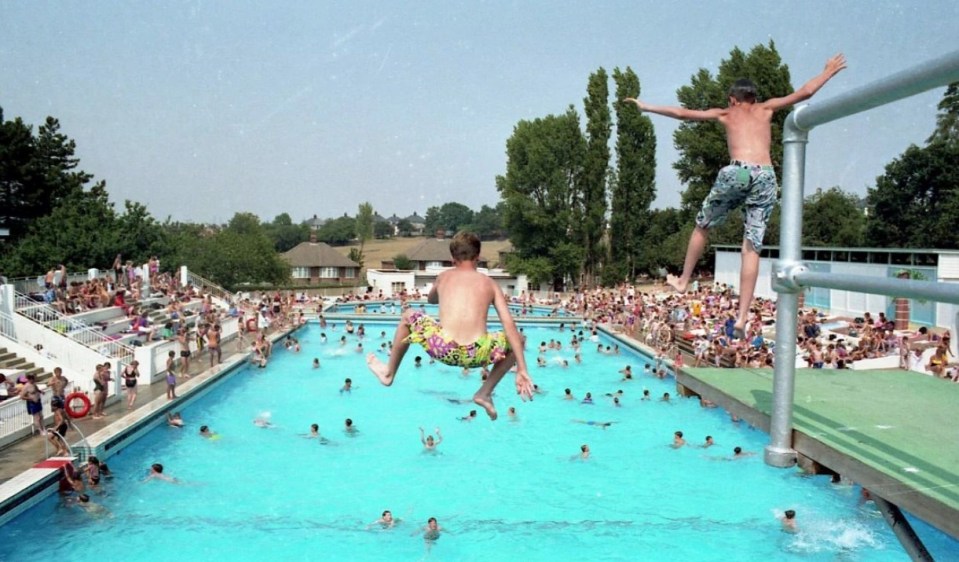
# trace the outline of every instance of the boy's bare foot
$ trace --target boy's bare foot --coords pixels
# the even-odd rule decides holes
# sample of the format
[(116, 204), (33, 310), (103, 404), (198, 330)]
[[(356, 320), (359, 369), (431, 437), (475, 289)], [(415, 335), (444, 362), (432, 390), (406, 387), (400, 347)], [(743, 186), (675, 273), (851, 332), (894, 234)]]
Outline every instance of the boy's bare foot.
[(393, 375), (389, 374), (388, 369), (388, 365), (379, 360), (374, 353), (369, 353), (367, 356), (367, 363), (369, 368), (384, 386), (390, 386), (393, 381)]
[(483, 408), (492, 421), (497, 419), (497, 412), (493, 403), (491, 395), (478, 393), (473, 396), (473, 402)]
[(682, 282), (681, 278), (671, 274), (668, 274), (666, 278), (667, 284), (673, 288), (676, 292), (681, 293), (685, 293), (687, 289), (687, 282)]

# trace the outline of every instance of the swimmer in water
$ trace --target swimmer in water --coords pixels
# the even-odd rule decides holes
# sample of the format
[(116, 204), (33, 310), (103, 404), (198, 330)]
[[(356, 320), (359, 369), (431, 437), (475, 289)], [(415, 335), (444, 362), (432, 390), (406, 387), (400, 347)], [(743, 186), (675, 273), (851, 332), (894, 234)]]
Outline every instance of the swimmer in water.
[(352, 382), (351, 378), (346, 378), (343, 386), (339, 391), (340, 394), (347, 393), (351, 393), (352, 387)]
[(566, 388), (564, 392), (564, 399), (567, 400), (575, 400), (570, 388)]
[(423, 427), (419, 427), (421, 438), (421, 442), (424, 447), (424, 452), (435, 452), (437, 447), (443, 440), (439, 427), (434, 428), (437, 438), (435, 441), (432, 435), (426, 436)]
[(670, 402), (670, 394), (667, 392), (665, 392), (662, 397), (661, 400), (661, 401), (666, 402)]
[(458, 420), (465, 422), (469, 422), (473, 421), (476, 417), (477, 415), (477, 411), (475, 410), (470, 410), (469, 414), (467, 416), (459, 417)]
[(158, 463), (151, 464), (150, 470), (147, 476), (144, 480), (144, 482), (155, 479), (164, 481), (172, 483), (179, 483), (176, 479), (167, 475), (163, 473), (164, 468), (162, 464)]
[(598, 421), (574, 419), (570, 422), (575, 423), (583, 424), (591, 426), (600, 427), (605, 430), (616, 422), (611, 421), (607, 422), (602, 422)]
[(253, 420), (253, 424), (261, 428), (270, 428), (274, 426), (270, 420), (271, 416), (271, 412), (263, 412)]
[(794, 510), (786, 510), (783, 515), (780, 519), (783, 531), (791, 533), (795, 533), (799, 531), (796, 523), (795, 516), (796, 514)]
[(428, 551), (436, 541), (440, 538), (440, 534), (443, 529), (439, 526), (435, 517), (430, 517), (426, 526), (422, 528), (423, 536)]
[(314, 358), (313, 360), (312, 367), (314, 369), (319, 369), (321, 365), (320, 366), (320, 362), (318, 358)]
[(211, 431), (207, 425), (202, 425), (199, 430), (199, 435), (205, 438), (210, 439), (218, 438), (220, 436), (216, 433)]
[(167, 418), (168, 425), (179, 428), (183, 427), (184, 423), (180, 414), (178, 413), (168, 413)]
[(573, 457), (573, 459), (586, 460), (590, 457), (590, 449), (588, 444), (583, 444), (580, 449), (581, 449), (580, 454)]
[(754, 456), (755, 452), (745, 451), (740, 447), (734, 447), (734, 453), (731, 459), (737, 459)]
[(514, 422), (519, 421), (517, 413), (515, 407), (510, 406), (512, 407), (509, 407), (507, 413), (510, 420)]
[(354, 424), (352, 419), (348, 418), (344, 420), (344, 433), (350, 436), (358, 435), (359, 431)]
[(712, 436), (708, 435), (707, 434), (704, 444), (700, 447), (704, 448), (708, 448), (714, 445), (715, 444)]
[(394, 527), (400, 520), (398, 519), (394, 519), (392, 514), (390, 510), (384, 510), (381, 517), (367, 526), (368, 529), (373, 526), (378, 525), (385, 529), (390, 529)]
[(593, 404), (593, 400), (590, 392), (587, 392), (585, 398), (580, 402), (583, 404), (588, 404), (592, 405)]
[(672, 448), (677, 449), (682, 447), (686, 445), (686, 442), (683, 436), (683, 431), (675, 431), (673, 441)]

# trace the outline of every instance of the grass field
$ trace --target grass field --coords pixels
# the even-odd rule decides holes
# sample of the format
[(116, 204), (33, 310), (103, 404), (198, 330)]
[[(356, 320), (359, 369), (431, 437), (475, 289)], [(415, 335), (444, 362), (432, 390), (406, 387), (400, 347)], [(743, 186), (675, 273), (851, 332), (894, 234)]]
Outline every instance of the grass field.
[[(423, 241), (424, 237), (397, 237), (392, 239), (378, 240), (372, 240), (366, 243), (364, 248), (365, 260), (365, 266), (369, 268), (378, 268), (383, 260), (390, 260), (398, 254), (407, 254), (412, 249)], [(497, 265), (499, 251), (510, 246), (509, 240), (483, 241), (481, 256), (487, 259), (492, 267)], [(334, 247), (344, 255), (348, 256), (351, 248), (359, 248), (358, 244)]]

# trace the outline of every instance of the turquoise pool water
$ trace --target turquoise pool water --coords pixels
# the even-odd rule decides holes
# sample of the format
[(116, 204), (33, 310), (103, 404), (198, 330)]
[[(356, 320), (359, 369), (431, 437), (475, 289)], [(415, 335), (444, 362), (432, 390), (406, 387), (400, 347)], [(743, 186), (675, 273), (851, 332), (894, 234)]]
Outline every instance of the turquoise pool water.
[[(373, 317), (385, 315), (399, 315), (402, 311), (399, 301), (374, 301), (365, 303), (361, 302), (338, 303), (325, 310), (324, 314), (354, 314), (357, 306), (364, 306), (366, 310), (365, 314)], [(565, 310), (558, 307), (532, 306), (525, 306), (511, 303), (509, 307), (512, 315), (517, 318), (527, 317), (536, 318), (545, 318), (550, 317), (561, 318), (573, 316)], [(434, 315), (438, 314), (438, 305), (414, 302), (412, 306), (424, 309), (429, 314)], [(495, 309), (491, 305), (488, 316), (495, 317)]]
[[(317, 325), (297, 332), (304, 351), (295, 354), (278, 348), (268, 369), (240, 369), (210, 393), (182, 409), (186, 429), (161, 426), (108, 460), (116, 475), (93, 497), (110, 515), (88, 514), (52, 496), (3, 528), (2, 560), (88, 560), (94, 557), (129, 560), (524, 560), (793, 560), (893, 561), (907, 557), (874, 508), (857, 506), (857, 489), (765, 466), (760, 456), (726, 461), (734, 446), (761, 453), (767, 435), (733, 422), (719, 409), (702, 410), (695, 400), (641, 401), (644, 386), (656, 398), (675, 390), (673, 381), (643, 376), (645, 359), (624, 348), (620, 356), (600, 355), (588, 340), (582, 347), (584, 364), (563, 369), (558, 362), (574, 358), (567, 345), (571, 333), (543, 327), (525, 327), (533, 350), (540, 340), (562, 339), (565, 350), (547, 352), (547, 367), (535, 368), (535, 352), (528, 354), (535, 381), (549, 393), (528, 404), (515, 399), (510, 375), (504, 380), (497, 398), (501, 420), (457, 421), (475, 406), (465, 402), (479, 386), (476, 372), (464, 378), (457, 369), (436, 365), (413, 368), (414, 346), (392, 388), (382, 387), (367, 370), (354, 338), (340, 348), (337, 331), (321, 346)], [(923, 526), (918, 529), (935, 555), (951, 560), (959, 556), (957, 543)], [(418, 426), (430, 432), (438, 425), (444, 437), (436, 455), (423, 453)], [(696, 445), (712, 434), (718, 444), (712, 449), (668, 447), (677, 429)], [(159, 462), (182, 483), (141, 482), (153, 462)], [(419, 528), (435, 516), (445, 531), (428, 552)], [(781, 533), (776, 514), (795, 508), (801, 533)], [(402, 521), (392, 530), (366, 527), (388, 508)], [(364, 347), (377, 347), (381, 329), (392, 335), (392, 327), (370, 324)], [(588, 390), (595, 397), (593, 406), (561, 399), (566, 386), (580, 399)], [(329, 445), (301, 437), (317, 422)], [(222, 437), (211, 441), (196, 434), (200, 425), (207, 424)], [(345, 417), (352, 418), (360, 432), (353, 438), (341, 431)], [(257, 428), (251, 420), (268, 411), (273, 428)], [(622, 407), (616, 409), (604, 393), (623, 389)], [(571, 460), (586, 442), (593, 452), (589, 461)], [(637, 380), (623, 382), (617, 371), (631, 364)], [(616, 422), (606, 430), (570, 420)], [(355, 382), (351, 394), (338, 392), (347, 376)], [(518, 408), (518, 422), (505, 415), (509, 405)], [(322, 360), (320, 370), (310, 368), (314, 356)]]

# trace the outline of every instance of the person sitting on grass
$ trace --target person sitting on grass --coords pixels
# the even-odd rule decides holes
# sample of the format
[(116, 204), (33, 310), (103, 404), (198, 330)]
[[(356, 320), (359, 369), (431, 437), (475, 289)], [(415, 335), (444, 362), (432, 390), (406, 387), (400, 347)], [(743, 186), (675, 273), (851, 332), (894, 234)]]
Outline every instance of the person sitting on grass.
[[(523, 340), (509, 311), (507, 302), (501, 290), (490, 278), (476, 270), (481, 246), (479, 238), (474, 233), (460, 232), (454, 236), (449, 246), (454, 267), (439, 274), (428, 298), (431, 304), (439, 304), (439, 321), (434, 320), (419, 309), (409, 309), (404, 313), (397, 329), (388, 363), (384, 363), (372, 353), (367, 356), (367, 364), (383, 385), (389, 386), (393, 383), (400, 364), (411, 343), (421, 344), (430, 356), (448, 365), (471, 368), (480, 368), (493, 364), (490, 374), (473, 397), (473, 401), (484, 408), (492, 421), (498, 417), (492, 398), (493, 390), (510, 368), (516, 364), (516, 392), (524, 399), (532, 399), (533, 383), (528, 373), (523, 352)], [(486, 326), (487, 312), (491, 304), (496, 310), (505, 332), (489, 333)]]

